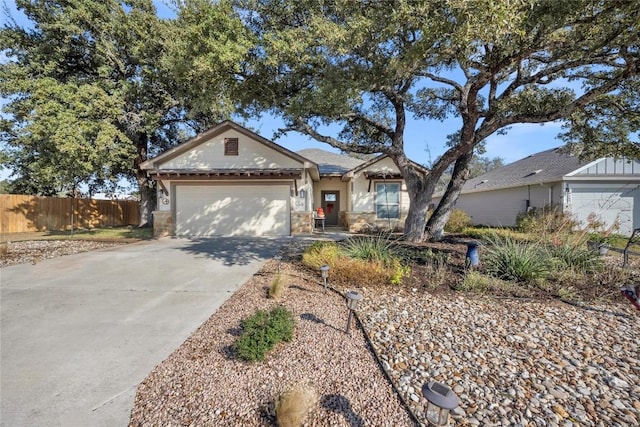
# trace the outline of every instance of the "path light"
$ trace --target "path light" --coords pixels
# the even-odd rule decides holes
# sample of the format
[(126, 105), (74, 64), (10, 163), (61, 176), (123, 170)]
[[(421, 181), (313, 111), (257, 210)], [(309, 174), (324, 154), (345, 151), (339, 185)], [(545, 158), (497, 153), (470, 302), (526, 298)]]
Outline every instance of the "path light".
[(350, 291), (346, 293), (347, 308), (349, 309), (349, 313), (347, 322), (346, 333), (349, 334), (351, 319), (353, 313), (356, 309), (359, 301), (362, 299), (362, 295), (359, 293), (354, 291)]
[(423, 395), (427, 401), (425, 412), (427, 421), (433, 425), (438, 426), (444, 426), (448, 425), (449, 413), (451, 410), (456, 408), (459, 404), (459, 399), (451, 389), (447, 385), (433, 381), (423, 385), (422, 390)]
[(324, 289), (326, 293), (327, 288), (327, 284), (328, 280), (330, 267), (328, 265), (324, 265), (320, 267), (321, 275), (323, 279), (324, 285)]
[(282, 260), (282, 256), (278, 255), (277, 255), (272, 258), (277, 262), (277, 272), (279, 275), (280, 271), (280, 261)]

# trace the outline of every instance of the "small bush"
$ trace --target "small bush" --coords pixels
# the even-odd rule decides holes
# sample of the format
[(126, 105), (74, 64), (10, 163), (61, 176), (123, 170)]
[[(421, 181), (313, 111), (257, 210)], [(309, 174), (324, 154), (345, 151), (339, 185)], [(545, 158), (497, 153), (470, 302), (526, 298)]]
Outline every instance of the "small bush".
[(282, 274), (278, 273), (274, 278), (269, 289), (268, 294), (270, 298), (276, 299), (280, 299), (284, 292), (286, 286), (286, 282)]
[(453, 209), (447, 222), (444, 228), (445, 231), (453, 233), (459, 233), (463, 231), (467, 227), (471, 226), (472, 222), (471, 217), (464, 211), (460, 209)]
[(293, 316), (286, 308), (279, 306), (268, 312), (259, 309), (254, 315), (243, 320), (242, 323), (243, 332), (237, 340), (235, 344), (235, 349), (238, 356), (242, 359), (248, 361), (259, 361), (264, 360), (265, 354), (277, 344), (283, 341), (288, 342), (292, 340), (295, 323)]
[(546, 278), (549, 272), (549, 258), (539, 244), (524, 243), (520, 243), (510, 238), (496, 239), (491, 240), (491, 244), (485, 252), (484, 263), (487, 272), (493, 276), (505, 280), (512, 280), (520, 282), (528, 282)]
[(568, 233), (572, 231), (578, 224), (574, 218), (557, 207), (546, 206), (541, 209), (535, 209), (527, 213), (519, 214), (516, 218), (516, 229), (521, 232), (535, 234), (539, 236), (544, 236), (563, 232)]
[(392, 252), (392, 247), (396, 244), (389, 240), (389, 235), (379, 234), (374, 237), (354, 237), (346, 240), (342, 245), (342, 249), (345, 254), (352, 258), (376, 262), (381, 262), (386, 265), (392, 263), (394, 259)]
[(492, 241), (496, 239), (501, 239), (510, 238), (516, 241), (520, 241), (524, 242), (535, 241), (535, 237), (524, 233), (521, 233), (512, 229), (506, 228), (495, 228), (481, 227), (483, 228), (475, 227), (468, 227), (461, 231), (466, 236), (477, 239), (488, 241)]
[(336, 261), (340, 256), (340, 249), (335, 242), (314, 242), (310, 247), (305, 250), (302, 261), (304, 265), (315, 270), (319, 269), (323, 265), (328, 265), (333, 268)]
[(584, 248), (564, 243), (558, 246), (549, 246), (547, 249), (549, 257), (554, 261), (555, 268), (570, 269), (576, 272), (585, 273), (591, 273), (599, 271), (602, 267), (603, 263), (598, 253)]

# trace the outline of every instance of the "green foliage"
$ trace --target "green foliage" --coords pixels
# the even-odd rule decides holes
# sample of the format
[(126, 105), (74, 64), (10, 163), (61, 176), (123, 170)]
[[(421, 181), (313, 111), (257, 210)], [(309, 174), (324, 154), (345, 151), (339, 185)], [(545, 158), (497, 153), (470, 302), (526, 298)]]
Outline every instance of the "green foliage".
[(411, 270), (409, 266), (405, 265), (400, 257), (394, 254), (396, 247), (394, 242), (390, 241), (387, 235), (379, 235), (375, 237), (357, 237), (349, 239), (339, 245), (334, 242), (316, 242), (304, 251), (302, 260), (303, 264), (316, 271), (323, 265), (330, 265), (330, 281), (347, 284), (358, 283), (369, 285), (401, 284), (404, 278), (409, 277)]
[(286, 308), (279, 306), (272, 309), (270, 312), (259, 310), (253, 315), (243, 320), (242, 325), (243, 331), (240, 337), (235, 341), (235, 349), (237, 354), (241, 359), (252, 362), (264, 360), (266, 353), (282, 341), (288, 342), (292, 340), (295, 323), (293, 316)]
[(486, 293), (487, 292), (510, 293), (513, 286), (512, 284), (494, 277), (483, 274), (481, 272), (474, 270), (469, 270), (465, 276), (463, 281), (455, 287), (458, 290), (468, 292)]
[(392, 253), (392, 249), (396, 242), (391, 241), (388, 234), (379, 234), (374, 237), (365, 236), (348, 238), (341, 246), (342, 251), (347, 255), (352, 258), (375, 262), (380, 262), (385, 265), (389, 265), (394, 261), (394, 257)]
[(551, 265), (544, 249), (541, 245), (534, 243), (521, 243), (507, 237), (503, 239), (492, 239), (484, 254), (483, 261), (487, 272), (495, 277), (505, 280), (513, 280), (519, 282), (530, 282), (547, 277), (550, 271)]
[(464, 211), (459, 209), (453, 209), (451, 213), (448, 221), (444, 228), (446, 232), (457, 233), (462, 232), (465, 228), (470, 226), (472, 223), (471, 217)]
[(509, 238), (518, 241), (523, 241), (523, 242), (536, 240), (535, 236), (533, 236), (516, 231), (512, 229), (506, 228), (480, 227), (468, 227), (462, 230), (462, 234), (468, 237), (486, 241), (489, 241), (502, 238)]
[(332, 269), (336, 264), (337, 260), (342, 255), (339, 246), (334, 242), (316, 241), (304, 251), (302, 259), (304, 265), (312, 269), (317, 270), (324, 265), (329, 265)]
[(602, 261), (596, 252), (584, 248), (580, 246), (567, 243), (557, 246), (551, 245), (547, 247), (547, 256), (553, 261), (555, 261), (555, 270), (565, 269), (569, 269), (576, 272), (585, 273), (592, 273), (600, 270), (603, 265)]

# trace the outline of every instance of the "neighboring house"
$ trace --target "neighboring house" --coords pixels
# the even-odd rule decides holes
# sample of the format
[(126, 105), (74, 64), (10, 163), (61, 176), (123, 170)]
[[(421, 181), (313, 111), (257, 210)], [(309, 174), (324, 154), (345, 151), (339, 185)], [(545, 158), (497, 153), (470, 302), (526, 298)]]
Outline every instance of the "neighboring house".
[(204, 236), (262, 235), (269, 236), (282, 236), (311, 233), (314, 228), (314, 214), (321, 206), (325, 213), (325, 226), (338, 226), (355, 232), (367, 224), (391, 227), (401, 227), (407, 214), (409, 201), (405, 185), (391, 159), (383, 155), (367, 162), (321, 150), (303, 150), (296, 154), (233, 122), (226, 121), (140, 165), (158, 185), (158, 210), (153, 212), (155, 235)]
[[(515, 226), (517, 214), (549, 206), (557, 206), (580, 222), (582, 228), (586, 227), (590, 219), (594, 218), (605, 223), (606, 229), (618, 223), (618, 233), (629, 236), (634, 228), (640, 228), (640, 160), (604, 158), (589, 162), (580, 161), (577, 157), (562, 154), (555, 148), (535, 154), (467, 181), (456, 204), (456, 208), (463, 210), (470, 215), (474, 224), (497, 226)], [(434, 197), (435, 204), (440, 200)]]

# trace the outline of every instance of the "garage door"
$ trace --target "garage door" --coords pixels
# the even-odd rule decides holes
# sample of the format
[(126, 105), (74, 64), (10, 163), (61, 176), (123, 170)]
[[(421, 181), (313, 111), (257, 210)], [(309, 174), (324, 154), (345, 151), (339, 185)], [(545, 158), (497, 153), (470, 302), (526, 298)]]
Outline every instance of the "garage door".
[(180, 185), (176, 187), (176, 234), (183, 236), (286, 236), (290, 235), (290, 185), (258, 185), (254, 186), (244, 185), (219, 185), (197, 186)]
[(629, 236), (640, 220), (633, 217), (638, 215), (634, 206), (636, 203), (640, 203), (640, 190), (631, 188), (630, 190), (624, 186), (615, 189), (603, 186), (602, 187), (582, 188), (573, 186), (572, 191), (572, 206), (578, 221), (582, 222), (582, 227), (586, 227), (588, 223), (589, 215), (593, 215), (600, 221), (604, 222), (606, 228), (610, 227), (617, 222), (619, 229), (614, 232)]

